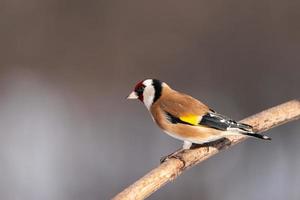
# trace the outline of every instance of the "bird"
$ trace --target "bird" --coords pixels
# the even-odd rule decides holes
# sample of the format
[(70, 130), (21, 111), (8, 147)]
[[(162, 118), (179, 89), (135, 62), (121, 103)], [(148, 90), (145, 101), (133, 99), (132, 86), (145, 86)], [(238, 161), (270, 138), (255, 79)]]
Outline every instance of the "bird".
[[(153, 120), (165, 133), (175, 138), (184, 141), (181, 150), (187, 150), (191, 148), (193, 144), (202, 145), (216, 141), (231, 135), (244, 135), (265, 140), (271, 140), (270, 137), (256, 133), (251, 125), (240, 123), (230, 118), (218, 113), (205, 104), (189, 95), (177, 91), (171, 88), (168, 84), (157, 79), (146, 79), (139, 82), (135, 85), (134, 90), (133, 90), (126, 99), (138, 99), (144, 104), (150, 113)], [(175, 152), (167, 156), (167, 158), (175, 156)], [(166, 160), (165, 157), (162, 161)]]

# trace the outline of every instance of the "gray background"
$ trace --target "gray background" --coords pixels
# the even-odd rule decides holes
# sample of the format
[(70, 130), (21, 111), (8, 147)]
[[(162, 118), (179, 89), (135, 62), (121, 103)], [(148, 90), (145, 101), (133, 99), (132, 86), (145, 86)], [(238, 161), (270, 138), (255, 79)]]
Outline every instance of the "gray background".
[[(132, 1), (118, 0), (112, 1), (22, 0), (1, 0), (0, 5), (0, 185), (0, 200), (97, 200), (110, 198), (158, 164), (160, 158), (181, 146), (180, 142), (162, 133), (152, 121), (146, 109), (141, 103), (126, 101), (124, 97), (131, 91), (136, 82), (142, 79), (155, 77), (167, 82), (174, 88), (200, 99), (219, 112), (238, 120), (267, 108), (294, 98), (299, 98), (300, 72), (300, 1), (259, 0), (143, 1)], [(154, 194), (148, 199), (201, 199), (205, 200), (222, 199), (249, 199), (295, 200), (300, 198), (300, 149), (299, 122), (293, 122), (267, 132), (274, 139), (270, 142), (251, 139), (196, 166)]]

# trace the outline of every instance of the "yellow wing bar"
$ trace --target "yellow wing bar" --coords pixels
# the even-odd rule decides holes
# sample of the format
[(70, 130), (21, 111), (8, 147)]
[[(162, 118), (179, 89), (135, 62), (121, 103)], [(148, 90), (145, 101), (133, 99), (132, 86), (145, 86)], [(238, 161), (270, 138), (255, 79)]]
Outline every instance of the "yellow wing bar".
[(199, 123), (199, 121), (201, 117), (200, 117), (196, 115), (189, 115), (185, 116), (179, 117), (180, 120), (187, 123), (194, 125), (198, 125)]

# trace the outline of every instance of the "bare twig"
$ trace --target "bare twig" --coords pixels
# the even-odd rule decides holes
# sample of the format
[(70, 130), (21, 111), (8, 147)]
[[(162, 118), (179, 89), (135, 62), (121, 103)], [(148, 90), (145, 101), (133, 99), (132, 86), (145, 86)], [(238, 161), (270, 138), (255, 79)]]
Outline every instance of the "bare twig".
[[(168, 182), (174, 179), (179, 175), (186, 169), (191, 167), (198, 163), (203, 161), (207, 159), (220, 151), (236, 144), (246, 139), (246, 136), (234, 136), (227, 139), (216, 143), (211, 146), (203, 147), (191, 150), (186, 151), (181, 154), (182, 160), (177, 159), (173, 158), (166, 161), (124, 190), (112, 199), (116, 200), (139, 199), (144, 199), (160, 188)], [(272, 128), (291, 121), (300, 118), (300, 100), (293, 100), (288, 102), (269, 109), (261, 112), (245, 119), (240, 121), (251, 125), (259, 132), (263, 132)], [(185, 162), (184, 166), (183, 160)]]

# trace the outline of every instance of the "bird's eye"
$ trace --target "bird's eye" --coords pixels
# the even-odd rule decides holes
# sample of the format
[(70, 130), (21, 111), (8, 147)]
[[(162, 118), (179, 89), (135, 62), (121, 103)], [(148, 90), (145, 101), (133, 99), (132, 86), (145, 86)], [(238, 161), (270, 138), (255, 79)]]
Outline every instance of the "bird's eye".
[(142, 86), (138, 87), (135, 91), (139, 96), (142, 95), (145, 87), (143, 84)]

